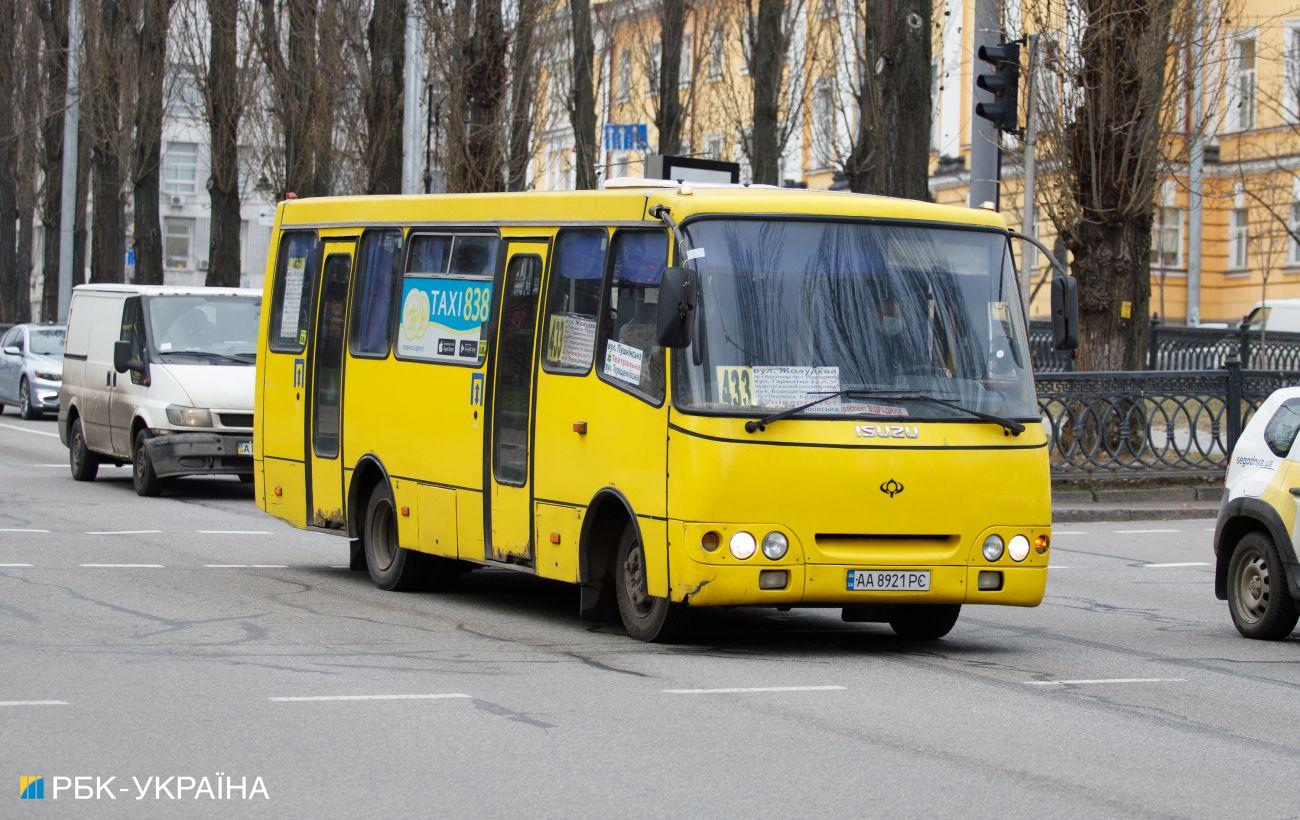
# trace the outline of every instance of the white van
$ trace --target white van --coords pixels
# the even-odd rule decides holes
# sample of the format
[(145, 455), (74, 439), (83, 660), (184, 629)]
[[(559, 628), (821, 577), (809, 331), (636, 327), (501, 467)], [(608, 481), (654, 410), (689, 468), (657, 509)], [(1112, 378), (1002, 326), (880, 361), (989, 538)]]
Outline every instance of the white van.
[(1274, 332), (1300, 332), (1300, 299), (1292, 298), (1290, 299), (1273, 299), (1257, 302), (1243, 320), (1250, 330), (1264, 330)]
[(252, 483), (252, 439), (255, 360), (261, 304), (260, 290), (244, 289), (186, 288), (121, 285), (85, 285), (74, 288), (68, 321), (59, 420), (60, 438), (68, 448), (72, 476), (79, 481), (94, 480), (100, 463), (132, 464), (135, 489), (140, 495), (157, 495), (168, 477), (226, 473)]

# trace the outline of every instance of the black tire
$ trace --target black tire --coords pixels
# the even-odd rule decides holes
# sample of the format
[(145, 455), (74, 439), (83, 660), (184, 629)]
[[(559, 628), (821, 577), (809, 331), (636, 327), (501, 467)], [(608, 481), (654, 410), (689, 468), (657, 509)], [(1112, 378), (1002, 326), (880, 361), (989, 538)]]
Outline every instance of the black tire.
[(81, 420), (77, 418), (70, 423), (70, 429), (68, 435), (69, 457), (70, 470), (73, 478), (78, 481), (93, 481), (96, 477), (100, 462), (98, 455), (89, 450), (86, 444)]
[(27, 380), (23, 378), (20, 383), (19, 390), (19, 400), (18, 411), (22, 419), (27, 420), (35, 420), (43, 417), (43, 412), (39, 409), (33, 408), (31, 403), (30, 386)]
[(958, 619), (961, 609), (961, 605), (900, 605), (890, 614), (889, 623), (894, 632), (900, 637), (907, 640), (922, 641), (938, 640), (949, 633)]
[(133, 483), (137, 494), (143, 497), (154, 497), (160, 495), (165, 485), (165, 480), (158, 477), (151, 462), (145, 442), (150, 438), (148, 430), (141, 430), (136, 434), (133, 450)]
[(646, 590), (645, 565), (644, 552), (635, 526), (629, 521), (621, 536), (614, 569), (614, 582), (619, 615), (628, 634), (635, 639), (648, 642), (669, 642), (681, 634), (687, 615), (686, 606), (672, 603), (669, 599), (650, 596)]
[(1229, 560), (1227, 584), (1227, 595), (1230, 613), (1235, 626), (1242, 635), (1250, 639), (1277, 640), (1290, 636), (1300, 618), (1300, 611), (1290, 594), (1286, 576), (1277, 548), (1270, 537), (1260, 532), (1249, 532), (1238, 541)]
[(408, 591), (423, 588), (430, 578), (430, 563), (427, 555), (399, 547), (395, 505), (390, 488), (385, 481), (377, 485), (372, 491), (366, 506), (362, 529), (366, 563), (371, 577), (375, 584), (382, 589), (396, 591)]

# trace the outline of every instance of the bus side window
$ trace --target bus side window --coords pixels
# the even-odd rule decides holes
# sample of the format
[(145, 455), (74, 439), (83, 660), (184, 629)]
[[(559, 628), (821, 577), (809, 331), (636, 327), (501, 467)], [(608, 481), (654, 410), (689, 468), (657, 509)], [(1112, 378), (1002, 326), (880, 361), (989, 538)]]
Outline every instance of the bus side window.
[(659, 286), (667, 258), (667, 234), (662, 231), (618, 231), (613, 240), (613, 268), (601, 338), (600, 374), (613, 384), (632, 389), (654, 404), (662, 402), (665, 395), (663, 352), (657, 342), (657, 318)]
[(596, 323), (609, 234), (603, 229), (575, 229), (561, 231), (556, 242), (546, 300), (544, 332), (543, 366), (549, 373), (586, 374), (591, 366), (595, 347)]
[(363, 235), (357, 268), (358, 280), (353, 289), (352, 322), (350, 337), (350, 350), (353, 356), (387, 358), (390, 347), (390, 329), (399, 287), (402, 244), (401, 230), (387, 231), (368, 231)]
[(281, 352), (302, 353), (306, 346), (317, 262), (315, 233), (310, 231), (283, 232), (280, 242), (271, 308), (269, 336), (269, 346), (272, 351)]

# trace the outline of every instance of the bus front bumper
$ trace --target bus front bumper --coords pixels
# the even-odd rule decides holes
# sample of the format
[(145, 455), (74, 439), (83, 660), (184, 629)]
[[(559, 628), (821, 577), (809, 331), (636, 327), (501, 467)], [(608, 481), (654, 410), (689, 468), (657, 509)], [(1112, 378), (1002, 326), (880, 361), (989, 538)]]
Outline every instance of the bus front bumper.
[[(926, 565), (878, 567), (828, 564), (751, 564), (723, 566), (689, 560), (673, 563), (671, 600), (694, 606), (835, 606), (909, 604), (980, 604), (1022, 606), (1037, 606), (1043, 598), (1047, 577), (1047, 566), (981, 565)], [(846, 582), (848, 572), (861, 569), (926, 570), (930, 571), (930, 585), (927, 591), (849, 591)], [(787, 573), (784, 588), (762, 589), (760, 574), (783, 572)], [(1001, 588), (985, 590), (979, 588), (980, 572), (1001, 572)], [(780, 577), (768, 575), (766, 584), (776, 584)]]

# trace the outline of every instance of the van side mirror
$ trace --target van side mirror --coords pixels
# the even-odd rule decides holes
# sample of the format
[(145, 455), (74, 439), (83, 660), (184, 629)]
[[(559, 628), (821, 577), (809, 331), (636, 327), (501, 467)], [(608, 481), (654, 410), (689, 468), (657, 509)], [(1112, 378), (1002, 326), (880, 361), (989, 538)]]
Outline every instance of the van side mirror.
[(686, 348), (691, 342), (697, 296), (695, 271), (682, 267), (669, 267), (664, 270), (660, 286), (657, 319), (657, 333), (660, 346), (667, 348)]
[(1051, 282), (1051, 311), (1053, 334), (1053, 349), (1058, 351), (1075, 350), (1079, 345), (1079, 315), (1077, 281), (1074, 277), (1066, 275), (1056, 275)]
[(122, 373), (133, 371), (143, 373), (144, 369), (143, 363), (133, 357), (132, 346), (131, 342), (127, 340), (119, 340), (114, 343), (113, 355), (115, 372)]

